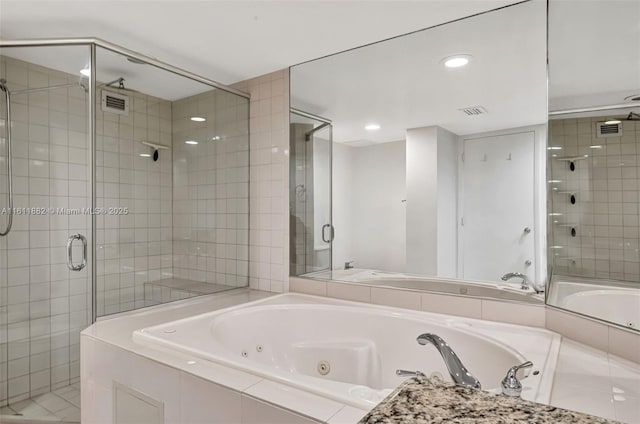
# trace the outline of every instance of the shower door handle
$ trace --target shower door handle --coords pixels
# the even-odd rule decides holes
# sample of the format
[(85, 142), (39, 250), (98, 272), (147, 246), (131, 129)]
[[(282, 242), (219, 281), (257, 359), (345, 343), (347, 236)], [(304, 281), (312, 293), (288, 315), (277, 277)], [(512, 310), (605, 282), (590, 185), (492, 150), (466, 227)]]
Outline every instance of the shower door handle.
[[(330, 224), (326, 224), (322, 226), (321, 233), (323, 242), (328, 243), (332, 242), (334, 240), (334, 236), (335, 234), (333, 226)], [(325, 238), (325, 229), (328, 228), (330, 229), (330, 238), (328, 239)]]
[[(73, 235), (69, 237), (67, 244), (67, 252), (68, 254), (67, 263), (69, 270), (74, 271), (79, 271), (86, 267), (87, 263), (87, 239), (82, 235), (78, 233)], [(78, 265), (74, 265), (73, 260), (73, 244), (75, 240), (80, 240), (82, 243), (82, 262)]]

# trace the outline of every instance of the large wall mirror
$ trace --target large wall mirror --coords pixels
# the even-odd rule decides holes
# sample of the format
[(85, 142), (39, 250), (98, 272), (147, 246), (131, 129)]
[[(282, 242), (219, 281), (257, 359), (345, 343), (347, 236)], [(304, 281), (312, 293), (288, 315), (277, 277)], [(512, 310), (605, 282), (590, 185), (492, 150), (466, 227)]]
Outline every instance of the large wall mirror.
[(551, 1), (549, 5), (549, 103), (550, 108), (548, 166), (549, 263), (552, 273), (548, 300), (549, 304), (636, 330), (640, 327), (640, 202), (640, 1), (579, 2)]
[(291, 67), (291, 154), (290, 169), (291, 253), (290, 274), (333, 280), (542, 303), (548, 278), (546, 201), (547, 197), (546, 153), (547, 135), (546, 2), (528, 1)]

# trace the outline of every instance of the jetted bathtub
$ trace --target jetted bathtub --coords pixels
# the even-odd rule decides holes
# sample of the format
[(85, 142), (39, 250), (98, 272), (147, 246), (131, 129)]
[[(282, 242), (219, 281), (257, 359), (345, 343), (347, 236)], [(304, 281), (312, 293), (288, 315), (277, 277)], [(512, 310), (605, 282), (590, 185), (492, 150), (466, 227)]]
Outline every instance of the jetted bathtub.
[(133, 334), (134, 341), (151, 346), (155, 345), (228, 366), (361, 408), (369, 409), (378, 403), (406, 378), (396, 376), (396, 369), (419, 370), (428, 375), (437, 375), (450, 381), (444, 361), (432, 345), (421, 346), (415, 340), (421, 333), (435, 333), (449, 343), (469, 370), (480, 380), (484, 389), (499, 392), (500, 382), (510, 367), (531, 360), (535, 366), (522, 372), (523, 398), (548, 403), (560, 341), (560, 336), (547, 330), (337, 300), (297, 294), (285, 294), (258, 301), (137, 330)]
[(389, 287), (459, 295), (471, 296), (477, 298), (497, 299), (536, 304), (544, 304), (544, 295), (538, 294), (531, 288), (523, 290), (518, 278), (507, 282), (502, 281), (496, 282), (460, 280), (450, 278), (432, 277), (367, 269), (352, 268), (347, 270), (318, 271), (304, 275), (304, 277), (326, 280), (331, 280), (335, 282), (346, 282), (371, 286)]
[(598, 318), (630, 328), (640, 329), (640, 290), (631, 284), (602, 280), (560, 276), (554, 276), (549, 300), (550, 304), (572, 311)]

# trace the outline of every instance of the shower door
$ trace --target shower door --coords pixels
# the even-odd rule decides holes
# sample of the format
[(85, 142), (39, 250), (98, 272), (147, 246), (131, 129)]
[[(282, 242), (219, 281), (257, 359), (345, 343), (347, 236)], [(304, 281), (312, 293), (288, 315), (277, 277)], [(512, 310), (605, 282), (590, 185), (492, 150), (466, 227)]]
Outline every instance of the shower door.
[[(39, 406), (28, 409), (42, 412), (37, 418), (57, 418), (66, 421), (79, 421), (80, 332), (90, 324), (92, 313), (91, 291), (92, 187), (90, 183), (92, 162), (90, 107), (90, 45), (53, 46), (0, 47), (0, 77), (9, 93), (11, 120), (7, 120), (7, 104), (4, 94), (0, 102), (0, 121), (3, 127), (0, 131), (0, 232), (5, 230), (11, 212), (13, 223), (8, 235), (0, 238), (0, 406), (9, 406), (1, 413), (28, 413), (20, 410), (30, 397)], [(12, 182), (10, 191), (7, 175), (9, 161), (12, 166)], [(9, 142), (12, 148), (11, 157), (6, 153)], [(13, 201), (13, 210), (8, 209), (10, 196)]]
[(332, 243), (335, 235), (332, 223), (331, 206), (332, 175), (332, 127), (331, 123), (300, 112), (292, 111), (291, 115), (290, 142), (290, 177), (295, 184), (290, 184), (290, 212), (291, 252), (290, 275), (311, 274), (329, 278), (332, 267)]

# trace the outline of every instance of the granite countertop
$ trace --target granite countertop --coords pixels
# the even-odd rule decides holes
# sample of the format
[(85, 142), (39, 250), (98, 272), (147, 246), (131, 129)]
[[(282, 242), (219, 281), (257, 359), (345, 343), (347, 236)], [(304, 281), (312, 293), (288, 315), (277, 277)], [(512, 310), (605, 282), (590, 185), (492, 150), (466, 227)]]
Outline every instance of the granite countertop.
[(361, 419), (360, 424), (405, 423), (427, 424), (431, 423), (488, 424), (532, 423), (539, 424), (574, 423), (579, 424), (602, 423), (615, 423), (606, 419), (533, 402), (452, 385), (437, 378), (415, 377), (406, 381), (377, 406)]

